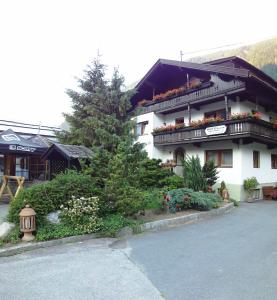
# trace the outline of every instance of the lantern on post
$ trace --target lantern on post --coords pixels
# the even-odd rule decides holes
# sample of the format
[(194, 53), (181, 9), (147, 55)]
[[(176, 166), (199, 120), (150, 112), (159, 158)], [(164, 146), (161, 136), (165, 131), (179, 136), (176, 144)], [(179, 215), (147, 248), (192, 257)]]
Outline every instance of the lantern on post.
[(34, 210), (27, 205), (23, 208), (19, 214), (20, 218), (20, 231), (24, 233), (22, 240), (28, 242), (33, 240), (34, 238), (33, 234), (31, 233), (36, 230), (35, 220), (35, 216), (36, 214)]

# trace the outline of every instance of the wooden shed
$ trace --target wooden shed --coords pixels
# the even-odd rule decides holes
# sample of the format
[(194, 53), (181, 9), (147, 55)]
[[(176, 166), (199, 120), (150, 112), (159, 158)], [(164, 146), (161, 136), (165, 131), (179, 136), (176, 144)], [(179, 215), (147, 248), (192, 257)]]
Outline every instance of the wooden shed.
[(93, 152), (85, 146), (70, 145), (58, 144), (60, 143), (55, 143), (43, 154), (42, 159), (49, 161), (49, 179), (53, 179), (54, 175), (64, 171), (67, 169), (72, 169), (81, 170), (80, 159), (88, 159), (92, 156)]

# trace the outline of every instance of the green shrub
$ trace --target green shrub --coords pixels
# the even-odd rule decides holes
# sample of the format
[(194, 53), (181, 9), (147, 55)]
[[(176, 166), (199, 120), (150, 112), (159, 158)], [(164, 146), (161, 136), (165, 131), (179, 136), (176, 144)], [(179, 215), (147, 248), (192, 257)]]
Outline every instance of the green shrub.
[(172, 176), (172, 172), (169, 170), (162, 167), (161, 164), (162, 161), (159, 159), (151, 159), (147, 158), (142, 161), (142, 162), (140, 166), (139, 175), (138, 181), (141, 187), (147, 188), (164, 186), (164, 185), (163, 181), (168, 179), (168, 178)]
[(71, 200), (68, 201), (65, 205), (61, 205), (61, 211), (60, 218), (64, 224), (70, 225), (78, 230), (82, 231), (84, 233), (89, 233), (96, 232), (99, 228), (99, 224), (102, 220), (97, 217), (98, 209), (98, 197), (91, 197), (87, 198), (81, 197), (82, 198), (77, 198), (73, 196)]
[(193, 156), (191, 157), (187, 156), (183, 163), (184, 165), (184, 178), (185, 186), (196, 191), (206, 191), (207, 189), (207, 182), (201, 167), (200, 160), (198, 156)]
[(44, 241), (54, 239), (63, 238), (65, 237), (84, 234), (85, 233), (81, 230), (67, 224), (54, 224), (46, 222), (42, 225), (43, 226), (38, 227), (36, 234), (36, 240), (39, 241)]
[(163, 189), (161, 189), (155, 188), (157, 189), (147, 190), (144, 193), (144, 208), (147, 209), (162, 209), (163, 207), (163, 197), (164, 193)]
[(251, 190), (256, 188), (259, 184), (256, 178), (257, 177), (253, 177), (245, 179), (243, 185), (245, 190), (248, 192), (249, 196), (251, 196), (251, 192), (252, 192)]
[(179, 210), (190, 208), (201, 210), (208, 210), (219, 207), (221, 200), (218, 195), (212, 193), (196, 192), (191, 189), (185, 188), (181, 188), (183, 189), (178, 189), (172, 190), (164, 195), (166, 205), (169, 207), (170, 212), (175, 212)]
[(123, 227), (133, 225), (134, 221), (133, 222), (127, 219), (121, 215), (117, 214), (113, 215), (111, 215), (104, 218), (103, 219), (101, 224), (100, 233), (99, 231), (100, 236), (111, 237), (115, 237), (117, 232)]
[(16, 225), (2, 241), (2, 243), (10, 243), (14, 244), (19, 242), (21, 241), (20, 238), (21, 238), (23, 234), (20, 232), (19, 225)]
[(212, 210), (210, 209), (215, 208), (219, 207), (219, 204), (221, 201), (220, 197), (218, 195), (211, 193), (198, 192), (193, 192), (189, 201), (189, 206), (192, 208), (199, 210)]
[(217, 168), (213, 160), (212, 160), (205, 162), (204, 167), (203, 165), (202, 171), (206, 180), (208, 185), (211, 186), (213, 186), (216, 182), (218, 178), (218, 173)]
[(8, 219), (10, 222), (19, 223), (19, 219), (18, 215), (21, 209), (28, 203), (36, 212), (36, 219), (39, 224), (48, 213), (59, 209), (60, 205), (64, 204), (74, 196), (81, 197), (81, 196), (85, 197), (98, 196), (99, 190), (95, 187), (93, 179), (91, 176), (73, 171), (66, 171), (68, 172), (57, 175), (52, 181), (34, 185), (20, 192), (16, 198), (12, 200), (9, 209)]
[(182, 188), (184, 187), (184, 178), (180, 176), (176, 175), (171, 175), (171, 176), (163, 178), (163, 179), (159, 181), (159, 186), (167, 188), (168, 190)]

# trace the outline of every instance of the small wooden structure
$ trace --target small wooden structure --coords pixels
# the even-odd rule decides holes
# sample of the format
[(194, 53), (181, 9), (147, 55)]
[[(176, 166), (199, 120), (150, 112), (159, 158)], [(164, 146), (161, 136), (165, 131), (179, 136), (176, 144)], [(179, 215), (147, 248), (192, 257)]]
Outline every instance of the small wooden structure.
[(54, 175), (64, 171), (67, 169), (72, 169), (81, 170), (80, 159), (88, 159), (92, 156), (93, 152), (85, 146), (69, 145), (60, 144), (55, 142), (44, 154), (42, 157), (43, 160), (49, 160), (49, 179), (53, 179)]
[[(1, 200), (3, 196), (9, 196), (11, 200), (12, 199), (17, 196), (20, 191), (21, 190), (23, 189), (23, 185), (25, 180), (25, 178), (21, 176), (12, 176), (4, 175), (2, 185), (0, 191), (0, 200)], [(13, 194), (12, 189), (9, 184), (9, 180), (15, 180), (17, 184), (17, 188), (15, 194)], [(5, 195), (4, 192), (7, 191), (7, 192)]]

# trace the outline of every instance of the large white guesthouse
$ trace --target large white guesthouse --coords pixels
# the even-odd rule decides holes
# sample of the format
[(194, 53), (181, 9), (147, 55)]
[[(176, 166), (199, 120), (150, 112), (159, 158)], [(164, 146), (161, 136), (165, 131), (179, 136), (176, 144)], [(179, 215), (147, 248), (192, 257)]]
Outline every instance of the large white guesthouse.
[(176, 163), (175, 172), (181, 174), (181, 162), (185, 155), (198, 155), (202, 163), (212, 159), (217, 163), (220, 177), (218, 182), (224, 180), (233, 199), (240, 200), (244, 199), (243, 183), (244, 179), (255, 176), (261, 185), (277, 185), (277, 84), (275, 80), (245, 61), (237, 57), (230, 57), (201, 64), (159, 59), (136, 86), (137, 92), (131, 101), (133, 106), (137, 108), (137, 129), (138, 141), (144, 144), (150, 158), (158, 158), (167, 163)]

